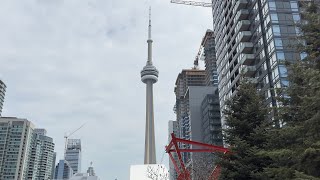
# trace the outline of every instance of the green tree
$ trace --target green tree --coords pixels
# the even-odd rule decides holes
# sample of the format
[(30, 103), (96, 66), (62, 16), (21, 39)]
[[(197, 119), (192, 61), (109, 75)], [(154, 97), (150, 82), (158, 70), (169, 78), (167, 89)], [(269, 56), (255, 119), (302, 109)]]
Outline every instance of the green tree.
[(263, 100), (257, 92), (255, 87), (251, 84), (244, 81), (240, 86), (236, 96), (234, 96), (231, 100), (227, 102), (227, 107), (224, 113), (226, 117), (226, 124), (227, 128), (225, 131), (225, 142), (231, 146), (232, 153), (228, 154), (221, 158), (220, 164), (222, 168), (220, 179), (261, 179), (261, 173), (270, 162), (269, 158), (258, 152), (267, 145), (267, 129), (270, 128), (270, 124), (266, 117), (267, 115), (267, 110), (263, 104)]
[(303, 8), (305, 8), (305, 12), (301, 14), (302, 21), (296, 25), (300, 28), (301, 32), (301, 34), (298, 38), (301, 42), (299, 47), (297, 48), (302, 52), (308, 54), (308, 56), (306, 59), (308, 63), (312, 66), (317, 67), (315, 68), (320, 69), (320, 15), (320, 11), (319, 2), (317, 2), (317, 4), (314, 0), (313, 2), (307, 3), (309, 4)]
[(288, 64), (289, 74), (288, 78), (290, 83), (289, 87), (281, 91), (280, 103), (282, 103), (278, 109), (283, 126), (280, 128), (274, 128), (269, 131), (268, 135), (269, 142), (267, 148), (259, 153), (271, 158), (272, 162), (264, 171), (265, 177), (272, 179), (318, 179), (320, 176), (320, 62), (320, 26), (319, 22), (320, 18), (319, 9), (316, 4), (311, 3), (306, 9), (302, 16), (304, 20), (299, 26), (301, 30), (302, 34), (300, 38), (306, 42), (298, 48), (309, 56), (303, 60), (292, 64)]

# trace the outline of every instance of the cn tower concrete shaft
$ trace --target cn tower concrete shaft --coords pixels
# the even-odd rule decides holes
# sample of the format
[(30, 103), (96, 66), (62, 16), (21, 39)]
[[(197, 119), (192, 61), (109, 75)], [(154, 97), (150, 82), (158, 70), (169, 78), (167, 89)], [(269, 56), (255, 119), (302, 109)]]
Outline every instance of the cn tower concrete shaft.
[(146, 120), (145, 139), (145, 149), (144, 164), (156, 164), (156, 160), (155, 139), (154, 122), (154, 118), (153, 99), (153, 82), (151, 81), (147, 82), (146, 83)]
[(148, 47), (148, 59), (146, 65), (141, 72), (141, 78), (142, 82), (146, 84), (146, 119), (145, 140), (145, 147), (144, 164), (156, 164), (156, 160), (155, 139), (154, 116), (153, 97), (153, 84), (157, 82), (158, 80), (158, 75), (159, 73), (155, 66), (153, 66), (152, 61), (152, 42), (153, 42), (151, 38), (151, 10), (150, 8), (149, 20), (148, 41), (147, 39)]

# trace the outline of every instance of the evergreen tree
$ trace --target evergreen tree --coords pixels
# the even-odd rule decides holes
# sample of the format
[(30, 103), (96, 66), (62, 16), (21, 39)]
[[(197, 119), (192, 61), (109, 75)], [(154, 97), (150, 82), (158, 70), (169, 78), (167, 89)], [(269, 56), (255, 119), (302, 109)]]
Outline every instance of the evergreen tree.
[(302, 52), (307, 54), (308, 56), (306, 59), (308, 63), (312, 66), (317, 67), (315, 68), (320, 69), (320, 38), (319, 40), (320, 34), (320, 9), (319, 5), (320, 3), (318, 2), (313, 1), (308, 4), (305, 8), (305, 12), (301, 14), (302, 21), (296, 25), (300, 28), (301, 32), (301, 35), (297, 38), (304, 43), (300, 43), (300, 45), (298, 49)]
[(320, 61), (320, 26), (319, 22), (320, 18), (319, 9), (316, 4), (312, 3), (306, 8), (308, 10), (303, 15), (304, 22), (299, 25), (302, 33), (301, 37), (306, 43), (298, 48), (309, 55), (302, 61), (292, 64), (288, 64), (289, 72), (289, 87), (282, 91), (282, 98), (280, 98), (281, 105), (278, 109), (283, 126), (279, 129), (275, 128), (269, 131), (269, 142), (267, 148), (259, 153), (271, 158), (272, 162), (264, 171), (265, 177), (272, 179), (319, 179), (320, 175)]
[(270, 159), (263, 155), (259, 154), (259, 151), (265, 147), (267, 143), (267, 130), (270, 126), (270, 123), (266, 120), (267, 113), (266, 108), (264, 108), (263, 100), (257, 92), (254, 86), (250, 83), (242, 82), (236, 96), (234, 96), (231, 100), (227, 102), (227, 107), (224, 113), (226, 116), (226, 124), (227, 128), (225, 131), (225, 142), (230, 145), (232, 153), (223, 156), (219, 163), (222, 168), (220, 179), (261, 179), (261, 173), (266, 166), (270, 163)]

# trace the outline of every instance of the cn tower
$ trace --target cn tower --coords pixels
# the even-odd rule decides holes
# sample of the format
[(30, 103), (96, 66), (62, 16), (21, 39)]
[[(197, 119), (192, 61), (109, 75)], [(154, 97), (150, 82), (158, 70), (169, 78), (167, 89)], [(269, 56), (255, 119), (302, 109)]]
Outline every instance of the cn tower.
[(155, 140), (154, 119), (153, 95), (153, 84), (157, 82), (158, 80), (158, 76), (159, 72), (153, 64), (152, 61), (152, 43), (153, 41), (151, 37), (151, 7), (149, 10), (149, 17), (148, 38), (147, 42), (148, 44), (148, 57), (146, 65), (141, 72), (141, 81), (146, 84), (146, 119), (145, 140), (145, 145), (144, 164), (156, 164), (156, 159)]

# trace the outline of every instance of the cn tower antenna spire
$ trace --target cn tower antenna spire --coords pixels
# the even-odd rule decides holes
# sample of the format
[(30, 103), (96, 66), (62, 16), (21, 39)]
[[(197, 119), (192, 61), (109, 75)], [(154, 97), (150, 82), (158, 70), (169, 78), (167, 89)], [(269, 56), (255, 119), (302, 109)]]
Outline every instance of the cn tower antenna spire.
[(153, 41), (151, 37), (151, 31), (152, 27), (151, 22), (151, 5), (149, 8), (149, 19), (148, 34), (148, 41), (147, 39), (148, 47), (148, 56), (147, 65), (152, 65), (152, 43)]
[(148, 39), (151, 40), (151, 26), (152, 28), (151, 23), (151, 5), (149, 8), (149, 29), (148, 33), (149, 31), (148, 35)]

